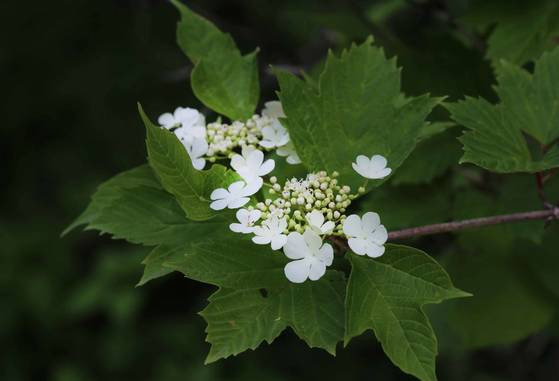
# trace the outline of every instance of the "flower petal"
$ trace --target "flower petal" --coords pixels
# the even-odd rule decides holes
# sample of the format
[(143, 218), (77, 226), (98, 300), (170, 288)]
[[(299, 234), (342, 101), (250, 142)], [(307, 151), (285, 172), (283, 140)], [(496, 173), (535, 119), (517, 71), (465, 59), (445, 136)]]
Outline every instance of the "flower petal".
[(236, 154), (232, 156), (230, 163), (231, 167), (237, 172), (238, 172), (246, 167), (246, 163), (244, 158), (240, 155)]
[(243, 206), (250, 201), (250, 198), (246, 197), (242, 197), (238, 198), (235, 198), (229, 199), (228, 205), (227, 205), (229, 209), (235, 209), (239, 208)]
[(313, 210), (312, 212), (306, 214), (306, 219), (309, 224), (316, 227), (320, 229), (324, 222), (324, 216), (321, 212), (317, 210)]
[(366, 254), (367, 250), (367, 241), (361, 238), (349, 238), (348, 240), (348, 244), (351, 249), (355, 254), (362, 255)]
[(326, 271), (326, 267), (324, 263), (316, 259), (315, 259), (311, 261), (310, 262), (309, 279), (313, 281), (315, 281), (319, 279), (324, 275)]
[(287, 237), (287, 241), (283, 248), (284, 253), (288, 258), (293, 259), (299, 259), (303, 258), (307, 256), (309, 252), (307, 245), (304, 238), (300, 233), (296, 232), (291, 232)]
[(326, 223), (321, 226), (321, 230), (322, 234), (328, 234), (332, 233), (332, 232), (335, 227), (335, 223), (332, 221), (327, 221)]
[(366, 212), (362, 217), (362, 221), (361, 223), (363, 232), (368, 235), (369, 234), (373, 232), (380, 224), (380, 217), (377, 213), (371, 212)]
[(274, 235), (271, 240), (271, 248), (274, 250), (278, 250), (284, 247), (287, 242), (287, 235), (283, 234), (278, 234), (280, 235)]
[(210, 199), (212, 200), (223, 199), (228, 197), (229, 196), (229, 192), (225, 189), (223, 188), (219, 188), (212, 191), (212, 193), (210, 195)]
[(385, 247), (381, 245), (378, 245), (371, 241), (368, 241), (366, 247), (366, 255), (372, 258), (376, 258), (381, 256), (383, 255), (385, 251)]
[(310, 252), (314, 253), (318, 252), (318, 251), (322, 244), (322, 240), (319, 235), (310, 229), (306, 229), (304, 233), (303, 232), (303, 237)]
[(362, 234), (361, 220), (359, 216), (355, 214), (348, 216), (344, 222), (343, 226), (343, 230), (347, 237), (360, 237)]
[(247, 197), (252, 195), (258, 192), (261, 188), (263, 184), (263, 179), (259, 177), (254, 177), (252, 178), (247, 180), (248, 184), (242, 188), (242, 190), (240, 193), (242, 196)]
[(264, 236), (254, 236), (253, 238), (252, 236), (252, 241), (257, 244), (264, 245), (266, 245), (270, 243), (271, 241), (270, 237)]
[(331, 245), (325, 242), (319, 250), (318, 254), (316, 257), (323, 262), (326, 266), (330, 266), (332, 264), (334, 255), (333, 253), (333, 249)]
[(199, 159), (193, 159), (192, 162), (193, 167), (197, 170), (202, 170), (205, 166), (205, 164), (206, 160), (202, 158), (197, 158)]
[(241, 192), (245, 186), (245, 182), (243, 181), (238, 181), (229, 185), (228, 190), (231, 195), (235, 197), (241, 195)]
[(253, 227), (249, 227), (245, 225), (237, 223), (233, 223), (229, 225), (231, 231), (238, 233), (249, 234), (247, 233), (251, 233), (255, 230), (254, 229)]
[(215, 201), (214, 201), (210, 204), (210, 208), (214, 210), (220, 210), (224, 209), (227, 205), (227, 199), (220, 199)]
[(370, 160), (370, 168), (375, 171), (378, 171), (386, 167), (387, 163), (387, 159), (384, 156), (380, 155), (373, 155)]
[(261, 165), (256, 174), (259, 176), (263, 176), (268, 174), (268, 173), (272, 172), (275, 167), (275, 161), (272, 159), (268, 159)]
[(248, 153), (248, 155), (246, 158), (247, 167), (252, 171), (257, 171), (260, 167), (262, 164), (264, 159), (264, 155), (262, 151), (258, 150), (253, 150)]
[(379, 245), (380, 245), (384, 244), (387, 240), (388, 238), (388, 234), (386, 229), (384, 225), (380, 225), (371, 235), (370, 237), (369, 237), (371, 241)]
[(290, 262), (284, 267), (284, 272), (288, 280), (294, 283), (302, 283), (308, 278), (310, 270), (310, 263), (304, 259)]
[(165, 113), (158, 117), (158, 124), (166, 128), (170, 128), (174, 126), (176, 123), (174, 118), (172, 114), (170, 113)]
[(355, 171), (360, 175), (363, 177), (368, 178), (368, 173), (365, 167), (359, 165), (355, 163), (352, 163), (352, 166)]

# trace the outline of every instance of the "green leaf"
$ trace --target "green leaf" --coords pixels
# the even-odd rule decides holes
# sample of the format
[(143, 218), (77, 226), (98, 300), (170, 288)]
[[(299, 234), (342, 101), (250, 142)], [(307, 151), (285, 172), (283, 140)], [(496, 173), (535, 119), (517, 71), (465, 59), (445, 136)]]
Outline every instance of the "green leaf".
[(164, 188), (175, 197), (189, 219), (199, 221), (207, 220), (219, 214), (210, 208), (210, 194), (215, 188), (225, 187), (235, 181), (238, 177), (233, 171), (227, 170), (223, 165), (213, 164), (209, 170), (201, 171), (194, 169), (189, 156), (182, 144), (172, 132), (154, 125), (139, 105), (139, 111), (146, 128), (147, 136), (146, 142), (149, 162)]
[[(183, 245), (171, 246), (161, 245), (154, 248), (142, 262), (145, 266), (143, 274), (137, 286), (141, 286), (152, 280), (166, 275), (174, 271), (174, 270), (166, 265), (167, 262), (182, 258), (189, 247), (188, 243)], [(193, 238), (200, 237), (195, 235)], [(209, 233), (209, 231), (204, 233)]]
[[(413, 98), (404, 98), (400, 91), (400, 72), (394, 59), (386, 59), (382, 50), (372, 45), (372, 38), (342, 53), (340, 58), (330, 54), (319, 80), (318, 89), (312, 83), (306, 82), (286, 72), (277, 72), (281, 90), (279, 95), (287, 117), (285, 123), (298, 153), (306, 167), (311, 170), (339, 171), (341, 183), (356, 187), (364, 183), (364, 179), (354, 171), (351, 164), (359, 154), (370, 156), (380, 154), (387, 157), (389, 167), (397, 169), (414, 148), (427, 115), (440, 100), (424, 96)], [(378, 185), (383, 181), (371, 181), (372, 186)]]
[(483, 31), (496, 24), (488, 39), (487, 57), (496, 63), (501, 59), (518, 64), (523, 64), (539, 57), (546, 50), (550, 49), (557, 43), (553, 40), (559, 35), (559, 4), (553, 0), (536, 0), (528, 2), (504, 0), (496, 1), (477, 0), (463, 20)]
[(378, 259), (371, 259), (350, 254), (349, 258), (352, 265), (352, 270), (348, 283), (346, 301), (346, 327), (345, 342), (371, 328), (391, 361), (407, 373), (411, 374), (424, 381), (436, 381), (435, 366), (435, 359), (437, 352), (437, 341), (432, 328), (422, 308), (424, 304), (438, 303), (446, 299), (468, 296), (468, 294), (455, 288), (446, 272), (439, 264), (422, 251), (408, 247), (396, 245), (387, 245), (386, 253)]
[(336, 345), (343, 339), (344, 331), (344, 296), (346, 283), (343, 273), (336, 271), (329, 271), (319, 281), (307, 281), (302, 284), (290, 284), (280, 295), (281, 302), (280, 315), (295, 332), (301, 338), (311, 347), (317, 347), (327, 350), (330, 354), (335, 355)]
[(65, 233), (80, 225), (86, 225), (86, 230), (98, 230), (102, 233), (107, 233), (116, 239), (124, 239), (132, 243), (137, 243), (147, 245), (156, 245), (164, 243), (182, 242), (192, 236), (194, 223), (186, 219), (181, 209), (172, 196), (162, 189), (149, 166), (144, 165), (119, 174), (101, 185), (92, 197), (92, 201), (75, 222), (66, 229)]
[(234, 120), (246, 120), (252, 116), (258, 103), (259, 93), (258, 67), (256, 57), (258, 50), (244, 56), (239, 51), (230, 35), (222, 32), (212, 23), (191, 11), (188, 7), (176, 0), (171, 0), (181, 14), (181, 20), (178, 24), (177, 33), (177, 40), (182, 50), (195, 66), (191, 74), (191, 86), (198, 99), (211, 109)]
[[(500, 98), (500, 103), (493, 105), (483, 99), (467, 98), (459, 103), (446, 105), (452, 114), (453, 119), (469, 129), (460, 139), (464, 146), (464, 155), (460, 162), (469, 162), (489, 170), (502, 173), (519, 172), (537, 172), (559, 166), (559, 150), (556, 146), (556, 141), (559, 136), (559, 49), (555, 49), (552, 53), (545, 54), (536, 64), (533, 75), (516, 66), (502, 61), (499, 67), (498, 84), (496, 90)], [(523, 134), (529, 135), (539, 144), (534, 147), (530, 146)]]
[(287, 286), (288, 282), (283, 272), (287, 259), (282, 252), (271, 250), (268, 246), (256, 245), (249, 239), (230, 231), (227, 223), (213, 230), (211, 240), (206, 235), (205, 239), (188, 246), (184, 251), (184, 256), (173, 255), (173, 259), (164, 263), (168, 268), (182, 272), (187, 277), (195, 280), (225, 288), (240, 289), (269, 288), (279, 288)]
[(207, 333), (206, 341), (212, 344), (205, 363), (209, 363), (238, 354), (248, 349), (254, 350), (264, 341), (270, 344), (286, 327), (285, 322), (279, 318), (279, 303), (278, 295), (272, 295), (260, 290), (242, 290), (220, 289), (209, 298), (209, 304), (200, 314), (207, 322), (206, 334)]

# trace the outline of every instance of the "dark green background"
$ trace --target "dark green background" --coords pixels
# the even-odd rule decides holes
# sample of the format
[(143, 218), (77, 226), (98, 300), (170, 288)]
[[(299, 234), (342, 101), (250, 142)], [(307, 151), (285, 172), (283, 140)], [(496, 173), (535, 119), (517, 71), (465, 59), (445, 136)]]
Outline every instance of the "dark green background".
[[(148, 250), (87, 232), (60, 239), (59, 234), (84, 207), (98, 184), (114, 174), (145, 162), (144, 132), (135, 107), (139, 100), (153, 117), (178, 105), (204, 108), (194, 99), (188, 83), (189, 64), (175, 43), (176, 11), (163, 0), (60, 0), (56, 1), (3, 1), (0, 7), (0, 68), (3, 99), (0, 144), (2, 191), (0, 219), (0, 336), (3, 348), (0, 363), (0, 380), (313, 380), (411, 380), (390, 363), (370, 332), (354, 341), (334, 358), (320, 350), (310, 350), (289, 331), (271, 345), (205, 367), (204, 321), (198, 315), (212, 289), (174, 274), (135, 289), (142, 272), (141, 260)], [(404, 69), (403, 86), (408, 95), (429, 92), (455, 99), (463, 94), (494, 98), (489, 85), (494, 81), (490, 64), (483, 59), (483, 34), (475, 37), (455, 19), (471, 7), (468, 1), (302, 1), (212, 0), (187, 3), (233, 35), (244, 53), (260, 47), (262, 99), (272, 99), (277, 84), (267, 68), (271, 65), (305, 70), (314, 75), (329, 47), (336, 51), (373, 33), (390, 55), (397, 54)], [(432, 310), (442, 352), (438, 363), (440, 380), (555, 380), (559, 372), (558, 324), (549, 324), (537, 334), (506, 345), (465, 350), (466, 337), (457, 338), (444, 327), (454, 324), (467, 324), (471, 317)], [(501, 200), (518, 191), (503, 179), (469, 167), (452, 169), (429, 184), (418, 187), (401, 186), (392, 193), (378, 193), (383, 206), (394, 202), (393, 226), (440, 221), (467, 211), (475, 216), (498, 211), (493, 208), (472, 211), (472, 205), (492, 205), (496, 194), (504, 195)], [(424, 239), (415, 244), (446, 263), (458, 286), (472, 292), (461, 270), (467, 267), (514, 278), (499, 261), (514, 249), (500, 242), (529, 230), (522, 226), (516, 230), (492, 230)], [(555, 246), (548, 243), (540, 247), (549, 253), (547, 266), (528, 260), (541, 276), (529, 285), (540, 290), (540, 283), (557, 292), (556, 261), (550, 260)], [(485, 252), (498, 259), (476, 264), (461, 264), (455, 256)], [(452, 133), (441, 144), (451, 148), (443, 156), (455, 162), (461, 153)], [(531, 311), (520, 308), (506, 313), (530, 320)], [(557, 293), (545, 301), (550, 308), (557, 309)], [(491, 321), (482, 302), (475, 313)], [(487, 290), (498, 289), (502, 283), (497, 280), (487, 283)], [(528, 243), (524, 254), (541, 248)], [(503, 298), (515, 298), (514, 286)], [(426, 198), (421, 205), (413, 202), (419, 195)], [(512, 199), (511, 204), (517, 207), (525, 202)], [(519, 182), (532, 184), (532, 179), (521, 178)], [(440, 109), (433, 118), (446, 117)], [(473, 293), (483, 294), (485, 285)], [(533, 188), (525, 193), (534, 198)]]

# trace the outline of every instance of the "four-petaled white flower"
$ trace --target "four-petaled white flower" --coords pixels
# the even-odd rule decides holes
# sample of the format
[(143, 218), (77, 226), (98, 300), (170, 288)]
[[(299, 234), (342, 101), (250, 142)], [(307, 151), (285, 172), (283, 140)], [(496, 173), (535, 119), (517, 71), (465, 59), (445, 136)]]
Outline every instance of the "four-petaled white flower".
[(231, 166), (245, 181), (250, 182), (255, 178), (263, 176), (271, 172), (275, 168), (275, 163), (273, 159), (264, 160), (264, 155), (262, 151), (245, 146), (242, 150), (242, 155), (235, 154), (231, 159)]
[(205, 165), (205, 160), (203, 157), (208, 151), (208, 145), (207, 141), (203, 138), (193, 138), (192, 140), (184, 141), (182, 142), (185, 147), (188, 154), (192, 162), (193, 167), (198, 170), (202, 170)]
[(386, 158), (380, 155), (373, 155), (370, 159), (363, 155), (359, 155), (356, 159), (356, 163), (352, 163), (353, 169), (359, 174), (364, 177), (368, 179), (381, 179), (387, 176), (392, 172), (391, 168), (386, 167), (387, 163)]
[(332, 246), (326, 243), (323, 244), (321, 238), (311, 230), (307, 229), (302, 235), (297, 232), (291, 232), (287, 238), (287, 242), (283, 248), (285, 255), (289, 258), (295, 260), (285, 265), (284, 272), (288, 280), (294, 283), (303, 283), (307, 278), (313, 281), (320, 279), (326, 273), (326, 267), (331, 265), (333, 260), (333, 250)]
[(188, 143), (194, 139), (206, 139), (206, 130), (205, 126), (201, 125), (194, 125), (192, 126), (186, 126), (180, 127), (174, 130), (175, 135), (184, 143)]
[(262, 147), (271, 149), (269, 148), (279, 147), (285, 145), (289, 142), (289, 135), (287, 129), (280, 124), (278, 120), (274, 120), (271, 124), (266, 126), (262, 128), (262, 134), (263, 138), (259, 143)]
[(255, 209), (250, 211), (246, 209), (240, 209), (236, 212), (236, 216), (239, 222), (240, 223), (234, 223), (230, 224), (230, 228), (233, 232), (246, 234), (254, 232), (254, 223), (259, 220), (262, 214), (260, 210)]
[(264, 108), (262, 111), (262, 115), (274, 119), (280, 118), (284, 118), (285, 116), (282, 105), (280, 101), (269, 101), (264, 104)]
[(323, 213), (317, 210), (313, 210), (312, 212), (306, 214), (306, 219), (308, 223), (308, 227), (317, 234), (322, 235), (328, 234), (332, 233), (332, 232), (335, 227), (335, 222), (331, 221), (324, 222), (325, 219)]
[(234, 209), (242, 207), (251, 199), (248, 197), (254, 194), (261, 188), (263, 180), (259, 178), (248, 184), (243, 181), (238, 181), (229, 185), (228, 189), (220, 188), (216, 189), (211, 193), (210, 198), (214, 201), (210, 204), (210, 208), (217, 210), (221, 210), (225, 208)]
[(361, 219), (358, 215), (351, 215), (347, 217), (343, 225), (343, 230), (348, 239), (348, 244), (352, 251), (359, 255), (366, 255), (373, 258), (381, 256), (385, 250), (384, 243), (387, 241), (388, 235), (386, 228), (380, 222), (380, 216), (376, 213), (366, 212)]
[(251, 239), (254, 243), (263, 245), (271, 243), (272, 250), (278, 250), (286, 244), (288, 236), (283, 233), (287, 227), (287, 222), (285, 218), (279, 218), (276, 216), (272, 216), (263, 222), (261, 226), (255, 226), (254, 231), (255, 236)]
[(296, 164), (300, 164), (301, 160), (298, 155), (292, 142), (290, 141), (285, 145), (277, 148), (276, 152), (279, 156), (283, 157), (287, 157), (286, 158), (287, 163), (295, 165)]
[(175, 109), (174, 113), (165, 113), (161, 115), (158, 119), (158, 123), (165, 128), (170, 129), (177, 127), (182, 127), (205, 126), (205, 119), (204, 115), (199, 112), (196, 109), (179, 107)]

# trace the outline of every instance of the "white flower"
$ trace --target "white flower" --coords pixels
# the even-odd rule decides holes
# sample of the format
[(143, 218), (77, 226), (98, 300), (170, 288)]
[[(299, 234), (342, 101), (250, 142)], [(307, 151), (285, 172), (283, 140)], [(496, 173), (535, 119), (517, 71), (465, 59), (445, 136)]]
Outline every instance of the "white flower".
[(182, 142), (192, 162), (193, 167), (198, 170), (202, 170), (205, 165), (205, 160), (203, 157), (208, 151), (208, 144), (204, 138), (194, 138), (191, 140)]
[(254, 223), (259, 220), (262, 214), (260, 210), (255, 209), (250, 211), (246, 209), (239, 209), (236, 213), (236, 217), (240, 223), (234, 223), (230, 224), (230, 228), (233, 232), (246, 234), (254, 232)]
[(282, 105), (280, 101), (269, 101), (264, 104), (264, 108), (262, 111), (262, 115), (272, 119), (282, 118), (285, 117), (285, 116)]
[(324, 221), (325, 219), (323, 213), (317, 210), (314, 210), (310, 213), (306, 213), (306, 219), (308, 223), (311, 230), (317, 234), (321, 235), (328, 234), (332, 233), (332, 232), (335, 227), (335, 223), (332, 221), (327, 221), (325, 224)]
[(206, 130), (205, 126), (201, 125), (194, 125), (186, 127), (187, 126), (180, 127), (174, 130), (175, 135), (184, 143), (189, 142), (194, 139), (198, 138), (199, 139), (205, 139), (206, 135)]
[(262, 222), (262, 226), (255, 226), (254, 231), (255, 237), (252, 238), (252, 241), (257, 244), (261, 244), (262, 245), (271, 243), (272, 250), (277, 250), (283, 247), (287, 241), (287, 236), (283, 233), (287, 226), (287, 222), (285, 218), (278, 219), (275, 215), (266, 220)]
[(275, 163), (273, 159), (264, 160), (264, 155), (262, 151), (245, 146), (242, 150), (242, 155), (235, 154), (231, 159), (231, 167), (244, 179), (248, 182), (251, 182), (253, 178), (263, 176), (271, 172), (275, 168)]
[(271, 124), (266, 126), (262, 128), (262, 133), (263, 139), (259, 143), (262, 147), (266, 148), (270, 148), (279, 147), (285, 145), (289, 142), (289, 135), (287, 130), (280, 124), (278, 120), (274, 120)]
[(227, 207), (230, 209), (236, 209), (242, 207), (251, 199), (248, 197), (254, 194), (262, 187), (262, 179), (259, 179), (247, 184), (243, 181), (238, 181), (229, 185), (228, 189), (220, 188), (216, 189), (211, 193), (210, 198), (214, 201), (210, 204), (210, 208), (216, 210), (221, 210)]
[(370, 159), (363, 155), (359, 155), (356, 159), (356, 163), (352, 163), (353, 169), (362, 176), (369, 179), (381, 179), (387, 176), (392, 172), (391, 168), (386, 168), (387, 162), (386, 158), (380, 155), (373, 155)]
[(170, 129), (176, 127), (184, 127), (201, 126), (205, 126), (205, 119), (204, 115), (199, 112), (196, 109), (179, 107), (175, 109), (174, 113), (165, 113), (161, 115), (158, 119), (158, 123), (165, 128)]
[(348, 239), (348, 244), (354, 253), (361, 255), (366, 255), (373, 258), (381, 256), (385, 252), (384, 244), (387, 240), (388, 236), (386, 228), (380, 224), (380, 216), (376, 213), (366, 212), (361, 219), (358, 215), (351, 215), (347, 217), (343, 225), (343, 230)]
[(289, 142), (285, 145), (277, 148), (276, 152), (279, 156), (283, 157), (287, 157), (286, 159), (287, 163), (295, 165), (295, 164), (299, 164), (302, 162), (301, 161), (298, 155), (292, 142)]
[(327, 243), (323, 244), (321, 238), (315, 233), (308, 228), (303, 235), (297, 232), (291, 232), (287, 238), (287, 242), (283, 249), (286, 256), (291, 259), (295, 259), (284, 267), (284, 272), (289, 281), (296, 283), (303, 283), (307, 278), (313, 281), (320, 279), (326, 273), (326, 267), (331, 265), (333, 260), (333, 247)]

